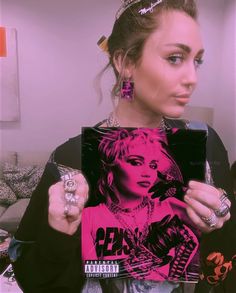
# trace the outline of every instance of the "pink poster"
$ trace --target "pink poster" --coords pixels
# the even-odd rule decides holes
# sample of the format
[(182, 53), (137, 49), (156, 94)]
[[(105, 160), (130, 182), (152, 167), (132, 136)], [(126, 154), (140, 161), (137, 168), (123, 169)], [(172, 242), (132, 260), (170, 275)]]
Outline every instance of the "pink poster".
[(206, 131), (173, 129), (166, 131), (159, 129), (135, 128), (83, 128), (82, 139), (82, 170), (88, 180), (90, 188), (89, 203), (83, 211), (82, 220), (82, 254), (84, 266), (84, 272), (87, 278), (130, 278), (160, 281), (164, 280), (193, 282), (198, 280), (199, 272), (199, 254), (200, 232), (188, 217), (183, 197), (187, 189), (188, 182), (192, 179), (201, 181), (205, 180), (206, 138)]

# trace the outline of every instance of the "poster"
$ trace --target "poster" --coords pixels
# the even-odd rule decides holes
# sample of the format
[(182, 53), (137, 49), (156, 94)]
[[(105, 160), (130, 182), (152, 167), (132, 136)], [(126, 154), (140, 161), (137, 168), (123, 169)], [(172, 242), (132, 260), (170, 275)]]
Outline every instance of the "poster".
[(82, 171), (89, 183), (90, 190), (88, 203), (82, 213), (82, 255), (84, 266), (84, 273), (87, 278), (132, 278), (146, 280), (164, 281), (162, 280), (197, 282), (199, 275), (199, 254), (200, 232), (187, 215), (183, 197), (187, 189), (188, 182), (192, 179), (201, 181), (205, 180), (206, 140), (206, 132), (199, 130), (171, 129), (165, 131), (161, 129), (135, 128), (94, 128), (84, 127), (82, 133)]

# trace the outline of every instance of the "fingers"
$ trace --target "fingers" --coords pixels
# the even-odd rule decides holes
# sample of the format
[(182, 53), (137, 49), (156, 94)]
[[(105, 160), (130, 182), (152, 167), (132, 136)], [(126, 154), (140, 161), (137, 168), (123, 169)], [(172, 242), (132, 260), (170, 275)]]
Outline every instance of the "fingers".
[[(222, 193), (218, 189), (213, 186), (203, 183), (195, 181), (190, 181), (189, 183), (189, 187), (186, 193), (188, 196), (200, 202), (204, 205), (211, 209), (216, 210), (220, 207), (221, 204), (220, 197)], [(227, 199), (226, 202), (229, 207), (231, 207), (231, 203), (229, 199)]]
[(185, 201), (188, 205), (189, 206), (194, 210), (199, 217), (209, 217), (211, 214), (211, 210), (206, 206), (202, 204), (202, 203), (187, 195), (185, 197)]
[(49, 198), (48, 217), (49, 225), (56, 230), (71, 235), (75, 233), (81, 221), (81, 217), (84, 206), (88, 199), (88, 194), (89, 188), (87, 182), (85, 178), (81, 173), (73, 176), (71, 173), (68, 173), (66, 178), (69, 178), (62, 181), (58, 182), (49, 188)]
[(203, 232), (207, 232), (206, 233), (213, 231), (215, 229), (220, 229), (223, 225), (226, 220), (222, 218), (217, 218), (215, 225), (212, 227), (205, 223), (207, 222), (202, 219), (209, 219), (212, 215), (213, 211), (204, 206), (200, 203), (192, 199), (189, 200), (185, 202), (188, 204), (186, 209), (188, 214), (190, 218), (196, 226), (197, 227)]
[(211, 229), (213, 228), (211, 228), (205, 223), (204, 223), (197, 213), (196, 213), (194, 209), (193, 209), (189, 206), (187, 206), (186, 210), (188, 215), (192, 221), (200, 231), (207, 233), (213, 230)]
[[(59, 182), (53, 185), (49, 188), (49, 212), (52, 212), (56, 214), (60, 214), (61, 210), (61, 207), (63, 203), (63, 198), (62, 196), (64, 193), (63, 183), (61, 182)], [(52, 209), (54, 210), (51, 210)]]
[[(230, 214), (229, 212), (223, 217), (216, 216), (216, 211), (221, 207), (222, 203), (221, 196), (223, 193), (216, 188), (210, 185), (203, 183), (195, 181), (189, 181), (189, 187), (183, 200), (187, 203), (187, 212), (192, 221), (199, 227), (201, 231), (205, 232), (209, 232), (215, 229), (221, 228), (226, 221), (230, 219)], [(228, 199), (225, 199), (225, 202), (230, 208), (231, 204)]]
[(50, 187), (49, 190), (49, 213), (52, 213), (58, 216), (61, 215), (74, 217), (78, 216), (78, 213), (82, 213), (81, 212), (88, 199), (88, 195), (89, 187), (86, 180), (84, 176), (80, 173), (81, 174), (77, 174), (72, 177), (76, 182), (77, 184), (76, 191), (72, 194), (69, 193), (74, 200), (73, 202), (68, 203), (68, 202), (65, 197), (66, 191), (65, 193), (64, 182), (62, 181), (58, 182)]

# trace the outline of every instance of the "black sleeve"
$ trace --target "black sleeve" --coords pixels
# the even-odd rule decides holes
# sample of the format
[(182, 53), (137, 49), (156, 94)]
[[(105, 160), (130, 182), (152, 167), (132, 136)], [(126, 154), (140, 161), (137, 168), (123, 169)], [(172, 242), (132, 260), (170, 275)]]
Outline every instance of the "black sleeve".
[(21, 254), (17, 260), (12, 264), (17, 282), (24, 293), (56, 293), (60, 292), (69, 293), (76, 292), (78, 293), (82, 291), (84, 281), (84, 277), (82, 271), (82, 267), (80, 251), (80, 237), (66, 235), (54, 230), (50, 226), (45, 226), (42, 230), (38, 232), (37, 239), (34, 243), (23, 243), (21, 249)]
[(232, 233), (232, 231), (236, 231), (236, 210), (235, 199), (232, 195), (232, 187), (230, 177), (230, 167), (228, 159), (228, 155), (226, 150), (221, 140), (217, 134), (213, 129), (209, 127), (208, 139), (207, 144), (207, 158), (210, 165), (214, 183), (216, 187), (225, 189), (228, 194), (232, 204), (231, 209), (231, 219), (224, 224), (223, 228), (206, 235), (205, 236), (202, 242), (203, 252), (205, 258), (213, 249), (220, 251), (229, 259), (236, 253), (236, 233)]
[[(24, 293), (50, 293), (57, 292), (70, 293), (74, 292), (79, 293), (82, 289), (84, 281), (82, 270), (80, 234), (80, 227), (73, 237), (52, 229), (48, 223), (48, 191), (49, 187), (60, 179), (60, 175), (54, 163), (49, 161), (46, 166), (42, 177), (36, 189), (33, 193), (29, 204), (19, 226), (14, 238), (17, 249), (11, 258), (16, 279), (20, 287)], [(79, 157), (79, 152), (76, 143), (68, 143), (58, 148), (54, 155), (58, 162), (73, 168), (79, 168), (78, 161), (72, 164), (70, 163), (71, 158), (71, 149), (76, 149)]]
[[(207, 144), (207, 158), (210, 165), (215, 186), (225, 189), (227, 192), (231, 201), (231, 219), (225, 223), (221, 229), (215, 230), (211, 233), (202, 235), (201, 244), (201, 260), (203, 272), (205, 276), (204, 281), (199, 282), (194, 293), (202, 293), (210, 291), (210, 287), (215, 285), (214, 292), (234, 292), (235, 288), (236, 268), (236, 232), (236, 206), (235, 199), (232, 195), (232, 189), (230, 177), (230, 170), (227, 152), (221, 140), (215, 131), (209, 127), (209, 130)], [(207, 257), (210, 255), (217, 254), (223, 256), (223, 263), (219, 264), (216, 259), (211, 261), (207, 261)], [(210, 285), (206, 280), (207, 276), (212, 280), (213, 277), (216, 278), (216, 282)], [(231, 264), (230, 267), (227, 265)]]
[[(234, 255), (236, 255), (236, 203), (235, 198), (233, 194), (233, 190), (232, 183), (230, 175), (230, 166), (228, 158), (228, 154), (222, 142), (217, 133), (213, 129), (209, 127), (209, 132), (207, 146), (207, 156), (211, 169), (215, 186), (224, 189), (227, 193), (231, 202), (231, 220), (225, 223), (222, 229), (218, 230), (208, 235), (216, 233), (216, 237), (221, 240), (213, 239), (215, 246), (218, 242), (219, 248), (229, 260)], [(210, 251), (210, 245), (209, 248)]]

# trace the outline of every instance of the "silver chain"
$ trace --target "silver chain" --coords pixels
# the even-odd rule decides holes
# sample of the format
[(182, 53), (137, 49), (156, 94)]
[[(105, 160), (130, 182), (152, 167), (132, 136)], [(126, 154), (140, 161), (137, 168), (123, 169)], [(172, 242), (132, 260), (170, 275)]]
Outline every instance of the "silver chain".
[[(113, 203), (109, 204), (106, 204), (108, 208), (113, 214), (114, 216), (119, 222), (126, 231), (128, 234), (130, 238), (130, 240), (134, 246), (134, 248), (137, 244), (135, 241), (135, 231), (131, 227), (124, 219), (122, 215), (123, 214), (124, 215), (130, 212), (129, 209), (123, 209), (117, 205)], [(154, 210), (154, 202), (150, 201), (148, 197), (144, 197), (143, 202), (134, 209), (130, 216), (134, 219), (134, 215), (140, 210), (145, 209), (143, 208), (147, 207), (147, 216), (142, 231), (142, 236), (139, 237), (138, 242), (141, 243), (145, 240), (148, 234), (148, 229)]]
[[(107, 127), (121, 127), (121, 126), (117, 118), (115, 117), (113, 112), (111, 112), (109, 116), (106, 120)], [(168, 128), (168, 126), (166, 124), (164, 119), (162, 117), (161, 121), (160, 126), (157, 126), (164, 130), (167, 130)]]

